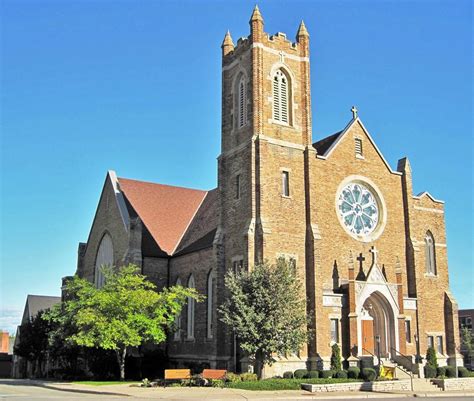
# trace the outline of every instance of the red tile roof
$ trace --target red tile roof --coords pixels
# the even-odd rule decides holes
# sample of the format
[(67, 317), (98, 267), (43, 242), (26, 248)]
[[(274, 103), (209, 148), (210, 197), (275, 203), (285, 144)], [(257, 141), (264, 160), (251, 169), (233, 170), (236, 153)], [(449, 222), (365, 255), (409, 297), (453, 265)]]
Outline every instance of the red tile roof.
[(130, 203), (161, 249), (169, 255), (172, 255), (175, 250), (208, 192), (206, 191), (185, 188), (139, 181), (122, 178), (118, 178), (120, 189)]

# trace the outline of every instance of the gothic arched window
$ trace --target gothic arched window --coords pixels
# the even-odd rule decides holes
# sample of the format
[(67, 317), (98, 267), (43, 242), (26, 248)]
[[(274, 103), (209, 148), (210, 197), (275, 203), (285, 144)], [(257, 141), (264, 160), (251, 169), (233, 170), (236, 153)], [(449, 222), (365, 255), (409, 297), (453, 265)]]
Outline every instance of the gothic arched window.
[[(174, 334), (174, 338), (175, 340), (179, 340), (181, 338), (181, 334), (182, 312), (181, 312), (175, 316), (175, 322), (174, 320), (176, 330)], [(177, 286), (181, 286), (181, 282), (180, 278), (178, 278), (175, 285)]]
[(112, 267), (114, 263), (113, 248), (112, 240), (109, 234), (106, 233), (102, 238), (98, 250), (96, 257), (95, 266), (94, 281), (96, 288), (100, 288), (105, 284), (105, 280), (101, 267)]
[(276, 71), (273, 77), (273, 120), (283, 123), (288, 124), (290, 123), (290, 84), (288, 76), (282, 69)]
[(238, 120), (238, 127), (240, 128), (246, 125), (246, 101), (245, 80), (243, 74), (239, 81), (238, 88), (238, 108), (237, 112)]
[(431, 232), (427, 231), (425, 238), (425, 257), (426, 273), (433, 275), (437, 275), (436, 267), (435, 244), (434, 238)]
[[(194, 337), (195, 311), (195, 302), (194, 298), (190, 297), (188, 297), (187, 304), (187, 338), (189, 339), (193, 339)], [(193, 275), (192, 274), (189, 278), (188, 283), (188, 288), (195, 288), (195, 283)]]
[(214, 292), (214, 272), (215, 271), (211, 270), (208, 275), (207, 290), (207, 337), (212, 339), (213, 335), (213, 314)]

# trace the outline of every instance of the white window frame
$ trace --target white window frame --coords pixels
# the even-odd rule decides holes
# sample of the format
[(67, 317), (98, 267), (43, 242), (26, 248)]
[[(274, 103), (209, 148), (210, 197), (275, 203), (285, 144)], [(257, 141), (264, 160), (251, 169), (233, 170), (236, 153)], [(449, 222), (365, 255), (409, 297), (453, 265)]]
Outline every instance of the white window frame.
[[(187, 339), (190, 340), (194, 340), (195, 324), (195, 302), (194, 298), (190, 297), (188, 297), (187, 302)], [(188, 280), (188, 288), (195, 288), (195, 283), (194, 276), (191, 274)]]
[[(340, 338), (339, 327), (339, 319), (335, 318), (331, 318), (330, 321), (330, 334), (331, 344), (338, 343), (339, 343)], [(333, 326), (334, 324), (334, 328)]]
[(273, 121), (279, 123), (279, 124), (290, 125), (291, 121), (291, 81), (289, 75), (281, 67), (275, 71), (272, 77), (272, 90), (273, 98), (272, 117)]

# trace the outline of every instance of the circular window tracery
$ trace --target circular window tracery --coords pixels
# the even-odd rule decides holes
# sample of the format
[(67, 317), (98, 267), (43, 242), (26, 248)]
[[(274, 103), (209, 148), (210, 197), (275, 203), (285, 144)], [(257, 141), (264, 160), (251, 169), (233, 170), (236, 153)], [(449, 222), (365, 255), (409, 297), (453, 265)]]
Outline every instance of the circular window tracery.
[(337, 207), (339, 216), (344, 227), (349, 233), (358, 236), (366, 236), (374, 232), (378, 225), (380, 217), (380, 208), (375, 195), (368, 187), (361, 183), (357, 182), (351, 182), (343, 187), (337, 199)]

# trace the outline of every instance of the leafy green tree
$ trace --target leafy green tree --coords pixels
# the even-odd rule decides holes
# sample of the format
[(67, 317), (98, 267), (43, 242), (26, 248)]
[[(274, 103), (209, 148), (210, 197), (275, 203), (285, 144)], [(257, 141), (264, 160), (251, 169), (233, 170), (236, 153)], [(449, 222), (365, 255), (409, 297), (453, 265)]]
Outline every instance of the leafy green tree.
[(466, 362), (469, 362), (471, 360), (473, 352), (474, 352), (474, 337), (470, 329), (466, 327), (462, 327), (461, 330), (461, 345), (462, 349), (464, 352)]
[(160, 292), (156, 291), (156, 286), (139, 273), (139, 268), (133, 264), (118, 269), (102, 267), (106, 285), (98, 289), (90, 282), (76, 276), (66, 284), (66, 299), (61, 308), (56, 309), (52, 319), (64, 323), (69, 321), (74, 325), (74, 330), (66, 339), (77, 345), (114, 351), (120, 368), (120, 379), (125, 380), (125, 360), (128, 348), (138, 346), (147, 341), (157, 344), (166, 340), (167, 328), (172, 327), (175, 317), (179, 313), (189, 297), (200, 301), (202, 297), (194, 290), (178, 286), (167, 288)]
[(331, 370), (335, 371), (336, 372), (341, 371), (342, 368), (341, 363), (341, 354), (340, 349), (337, 343), (336, 343), (332, 345), (332, 352), (330, 364)]
[(274, 363), (274, 355), (282, 356), (289, 353), (298, 351), (307, 339), (307, 323), (305, 299), (302, 286), (296, 276), (294, 267), (280, 258), (275, 266), (267, 263), (259, 264), (248, 271), (242, 269), (236, 272), (229, 270), (225, 278), (225, 282), (229, 295), (219, 309), (221, 320), (233, 329), (239, 341), (240, 347), (254, 359), (254, 370), (260, 380), (264, 365)]
[(41, 376), (41, 367), (47, 356), (48, 350), (48, 340), (52, 325), (48, 320), (44, 318), (45, 312), (41, 310), (32, 320), (20, 326), (20, 341), (18, 345), (14, 347), (14, 353), (19, 356), (23, 357), (31, 363), (33, 364), (33, 376)]

